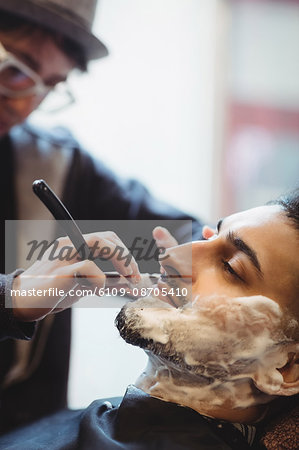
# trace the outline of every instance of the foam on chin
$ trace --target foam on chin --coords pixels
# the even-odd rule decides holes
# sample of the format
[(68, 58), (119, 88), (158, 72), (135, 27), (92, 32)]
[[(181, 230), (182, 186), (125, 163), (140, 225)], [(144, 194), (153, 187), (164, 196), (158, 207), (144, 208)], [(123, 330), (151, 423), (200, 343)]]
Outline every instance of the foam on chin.
[[(208, 401), (211, 405), (216, 406), (228, 401), (235, 408), (242, 408), (269, 401), (269, 397), (254, 389), (252, 379), (266, 394), (278, 392), (283, 376), (275, 369), (286, 364), (286, 356), (275, 351), (275, 344), (289, 341), (281, 330), (283, 314), (278, 304), (267, 298), (261, 296), (233, 298), (215, 296), (203, 298), (198, 297), (192, 304), (176, 309), (156, 298), (144, 298), (127, 305), (123, 312), (125, 316), (125, 327), (133, 332), (134, 338), (129, 338), (129, 333), (123, 332), (122, 336), (129, 342), (147, 349), (149, 353), (158, 356), (160, 363), (156, 368), (157, 381), (150, 389), (152, 394), (171, 401), (186, 404), (186, 397), (195, 398), (200, 402)], [(143, 344), (133, 342), (137, 334)]]

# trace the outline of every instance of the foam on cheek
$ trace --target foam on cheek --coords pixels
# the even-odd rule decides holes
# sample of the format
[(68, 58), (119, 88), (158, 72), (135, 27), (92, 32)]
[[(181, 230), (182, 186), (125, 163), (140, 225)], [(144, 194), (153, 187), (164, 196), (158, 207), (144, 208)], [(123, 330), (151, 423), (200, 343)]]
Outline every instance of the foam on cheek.
[(176, 309), (157, 299), (146, 298), (132, 304), (133, 308), (138, 305), (137, 313), (139, 318), (139, 326), (142, 330), (143, 337), (165, 344), (171, 340), (177, 352), (183, 354), (187, 365), (195, 365), (204, 362), (221, 362), (231, 364), (240, 359), (246, 358), (259, 359), (274, 342), (273, 337), (273, 330), (279, 329), (282, 317), (282, 313), (278, 305), (271, 300), (260, 296), (244, 298), (210, 297), (195, 300), (192, 306)]
[[(138, 302), (141, 309), (135, 310), (139, 318), (138, 322), (143, 337), (165, 345), (165, 352), (178, 355), (186, 367), (179, 367), (180, 379), (179, 385), (177, 376), (160, 377), (159, 381), (154, 390), (167, 392), (169, 396), (175, 395), (178, 402), (184, 403), (186, 396), (194, 397), (201, 401), (208, 398), (212, 406), (220, 405), (224, 398), (229, 400), (233, 407), (246, 407), (256, 403), (256, 399), (253, 394), (248, 382), (242, 384), (242, 380), (252, 378), (260, 390), (271, 395), (278, 391), (282, 380), (276, 368), (284, 365), (286, 357), (281, 355), (279, 362), (278, 351), (272, 351), (276, 343), (288, 340), (281, 330), (282, 312), (276, 302), (261, 296), (244, 298), (210, 297), (197, 299), (191, 306), (177, 309), (155, 299), (144, 299)], [(173, 361), (168, 362), (166, 353), (163, 361), (164, 373), (173, 374)], [(198, 375), (197, 381), (185, 383), (183, 378), (189, 374)], [(208, 386), (201, 382), (202, 376), (213, 380)], [(258, 402), (265, 402), (264, 396), (260, 396)]]
[[(192, 308), (188, 312), (189, 315), (194, 317), (194, 326), (190, 335), (191, 339), (189, 341), (190, 345), (187, 354), (192, 355), (195, 363), (201, 361), (202, 355), (202, 343), (208, 344), (210, 348), (215, 345), (214, 350), (219, 350), (213, 354), (206, 355), (208, 360), (222, 361), (230, 365), (241, 359), (259, 359), (265, 352), (267, 348), (271, 347), (274, 343), (274, 330), (279, 330), (281, 327), (282, 313), (278, 305), (270, 299), (260, 296), (241, 298), (214, 297), (197, 299)], [(279, 332), (279, 337), (282, 338), (282, 333)], [(183, 346), (179, 349), (183, 351)]]

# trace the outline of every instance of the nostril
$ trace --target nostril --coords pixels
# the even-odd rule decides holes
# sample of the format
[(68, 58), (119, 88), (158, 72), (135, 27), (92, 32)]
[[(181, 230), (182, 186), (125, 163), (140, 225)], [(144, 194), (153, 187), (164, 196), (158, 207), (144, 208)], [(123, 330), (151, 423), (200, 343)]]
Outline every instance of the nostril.
[(166, 281), (169, 279), (168, 275), (166, 271), (164, 271), (161, 275), (161, 280)]

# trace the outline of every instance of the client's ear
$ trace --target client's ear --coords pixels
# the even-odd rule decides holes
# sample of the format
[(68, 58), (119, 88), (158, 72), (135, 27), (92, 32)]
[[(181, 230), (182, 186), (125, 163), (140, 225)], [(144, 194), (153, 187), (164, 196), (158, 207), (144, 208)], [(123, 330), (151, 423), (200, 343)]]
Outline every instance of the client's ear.
[(294, 347), (288, 351), (288, 352), (280, 355), (281, 365), (273, 363), (268, 365), (267, 363), (263, 364), (252, 378), (257, 388), (261, 391), (269, 395), (291, 396), (299, 393), (299, 352)]
[(286, 364), (281, 368), (277, 369), (281, 374), (283, 378), (283, 383), (282, 381), (281, 387), (278, 393), (279, 395), (283, 395), (287, 396), (297, 394), (299, 391), (299, 354), (295, 352), (289, 352), (288, 355), (288, 360)]

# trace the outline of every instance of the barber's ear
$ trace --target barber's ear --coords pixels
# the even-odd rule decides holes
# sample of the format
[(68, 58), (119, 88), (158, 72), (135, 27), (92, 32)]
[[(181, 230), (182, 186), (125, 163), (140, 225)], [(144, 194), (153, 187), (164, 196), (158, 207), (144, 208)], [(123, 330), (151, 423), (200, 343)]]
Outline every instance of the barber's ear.
[(283, 365), (277, 368), (264, 366), (252, 379), (259, 390), (269, 395), (291, 396), (299, 393), (299, 352), (295, 351), (290, 351), (285, 355)]

